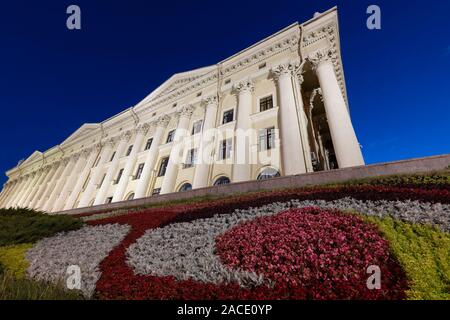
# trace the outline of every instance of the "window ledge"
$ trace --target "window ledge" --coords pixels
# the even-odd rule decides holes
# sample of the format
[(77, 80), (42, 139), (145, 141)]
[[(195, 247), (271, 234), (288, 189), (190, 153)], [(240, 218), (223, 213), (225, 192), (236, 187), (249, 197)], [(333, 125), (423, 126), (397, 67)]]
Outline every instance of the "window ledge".
[(266, 120), (278, 116), (279, 107), (275, 107), (275, 105), (273, 108), (260, 112), (254, 113), (250, 115), (250, 119), (254, 122), (258, 122)]

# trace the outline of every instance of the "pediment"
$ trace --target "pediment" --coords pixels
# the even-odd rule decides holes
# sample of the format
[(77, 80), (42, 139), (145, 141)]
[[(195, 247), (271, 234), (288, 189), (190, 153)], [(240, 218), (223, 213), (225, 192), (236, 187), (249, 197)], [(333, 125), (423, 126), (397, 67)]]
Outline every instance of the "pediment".
[(145, 103), (149, 102), (154, 101), (162, 97), (170, 94), (180, 89), (187, 84), (198, 79), (214, 70), (216, 70), (216, 66), (209, 66), (207, 67), (201, 68), (190, 71), (175, 74), (172, 76), (160, 86), (144, 99), (141, 103)]
[(22, 166), (33, 163), (35, 161), (43, 158), (43, 153), (39, 151), (34, 151), (29, 157), (22, 161), (17, 165)]
[(87, 135), (92, 132), (96, 130), (100, 127), (100, 124), (84, 124), (65, 140), (61, 145), (61, 146), (66, 145), (72, 142), (77, 140), (77, 139)]

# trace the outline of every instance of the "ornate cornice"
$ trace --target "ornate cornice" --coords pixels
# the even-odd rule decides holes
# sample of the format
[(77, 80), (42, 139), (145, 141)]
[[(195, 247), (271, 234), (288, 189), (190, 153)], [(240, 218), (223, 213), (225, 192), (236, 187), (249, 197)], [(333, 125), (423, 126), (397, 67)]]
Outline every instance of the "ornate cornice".
[(315, 69), (322, 61), (330, 61), (333, 65), (337, 79), (341, 88), (341, 90), (345, 100), (347, 101), (343, 76), (342, 66), (338, 43), (338, 30), (336, 22), (333, 22), (310, 31), (304, 35), (302, 43), (302, 48), (305, 49), (317, 42), (321, 40), (327, 40), (328, 44), (328, 47), (317, 50), (308, 55), (307, 60), (309, 60)]
[[(299, 29), (298, 26), (287, 32), (285, 36), (275, 41), (268, 39), (266, 45), (256, 52), (244, 54), (242, 52), (242, 57), (231, 63), (226, 61), (221, 63), (223, 67), (220, 73), (221, 77), (228, 77), (235, 73), (259, 63), (286, 50), (298, 50), (299, 46)], [(205, 87), (218, 80), (218, 74), (217, 70), (213, 70), (201, 75), (190, 78), (177, 80), (169, 87), (146, 103), (144, 107), (136, 113), (141, 114), (164, 104), (168, 104), (189, 94), (196, 90), (200, 90)], [(175, 89), (176, 86), (181, 84), (181, 86)]]
[(223, 76), (228, 76), (231, 74), (258, 63), (272, 56), (289, 49), (294, 50), (298, 50), (299, 40), (299, 36), (296, 28), (295, 32), (287, 34), (285, 37), (277, 41), (271, 43), (257, 52), (255, 53), (249, 54), (243, 57), (234, 63), (227, 66), (223, 68), (222, 73)]

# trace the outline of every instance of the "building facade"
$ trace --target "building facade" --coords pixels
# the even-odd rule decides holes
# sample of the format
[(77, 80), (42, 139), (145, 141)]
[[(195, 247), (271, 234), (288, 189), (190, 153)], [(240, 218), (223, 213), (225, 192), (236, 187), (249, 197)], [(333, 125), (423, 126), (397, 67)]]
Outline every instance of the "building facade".
[(135, 106), (101, 123), (83, 125), (62, 143), (44, 152), (37, 151), (6, 173), (9, 178), (0, 195), (0, 207), (27, 207), (50, 212), (58, 212), (70, 209), (127, 200), (221, 184), (355, 166), (365, 165), (350, 116), (341, 57), (337, 10), (334, 8), (324, 13), (316, 13), (312, 19), (302, 24), (296, 23), (215, 65), (174, 75)]

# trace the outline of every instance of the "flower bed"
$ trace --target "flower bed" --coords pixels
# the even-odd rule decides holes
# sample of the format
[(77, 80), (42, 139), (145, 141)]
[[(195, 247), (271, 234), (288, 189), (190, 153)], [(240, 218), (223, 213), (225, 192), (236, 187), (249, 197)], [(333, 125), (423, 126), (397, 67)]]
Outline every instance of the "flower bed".
[(100, 272), (98, 268), (99, 263), (103, 260), (114, 247), (120, 243), (129, 229), (128, 225), (109, 224), (100, 226), (88, 226), (76, 231), (72, 231), (41, 240), (31, 249), (27, 253), (26, 257), (30, 264), (27, 270), (28, 275), (33, 279), (47, 281), (55, 283), (64, 282), (67, 276), (67, 268), (72, 265), (80, 266), (82, 279), (81, 284), (81, 290), (85, 296), (90, 297), (94, 291), (96, 282), (100, 276)]
[[(268, 191), (199, 202), (124, 211), (106, 212), (83, 215), (92, 231), (89, 236), (78, 234), (82, 246), (90, 239), (103, 239), (102, 253), (95, 252), (92, 246), (83, 247), (86, 253), (83, 259), (66, 258), (69, 243), (75, 239), (67, 234), (43, 240), (30, 251), (29, 259), (41, 276), (54, 281), (58, 277), (47, 270), (49, 265), (66, 265), (69, 261), (75, 264), (89, 260), (87, 292), (100, 299), (403, 299), (406, 295), (414, 299), (419, 276), (408, 263), (416, 253), (393, 250), (400, 238), (390, 229), (389, 236), (379, 222), (388, 219), (410, 225), (432, 225), (439, 228), (435, 233), (447, 235), (450, 230), (450, 187), (442, 183), (438, 188), (402, 185), (393, 186), (364, 184)], [(366, 287), (367, 267), (373, 264), (380, 266), (382, 273), (382, 290), (370, 290)], [(433, 266), (446, 270), (450, 265), (436, 247), (429, 247), (441, 258)], [(433, 287), (439, 297), (445, 297), (445, 278)], [(100, 237), (102, 228), (115, 228), (114, 237)], [(349, 210), (370, 217), (368, 221), (343, 212)], [(403, 243), (402, 248), (413, 248)], [(45, 254), (39, 256), (37, 248)], [(431, 278), (438, 273), (429, 272)]]
[[(261, 217), (238, 226), (218, 237), (216, 247), (222, 262), (233, 269), (247, 270), (262, 275), (272, 281), (279, 291), (285, 292), (283, 297), (297, 299), (403, 299), (406, 286), (405, 274), (389, 252), (389, 245), (380, 235), (376, 226), (366, 223), (359, 217), (334, 211), (311, 207), (292, 209), (270, 217)], [(381, 290), (367, 290), (367, 268), (373, 265), (379, 266), (384, 280)]]

